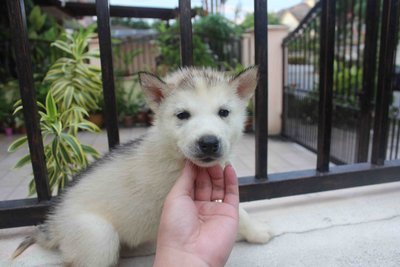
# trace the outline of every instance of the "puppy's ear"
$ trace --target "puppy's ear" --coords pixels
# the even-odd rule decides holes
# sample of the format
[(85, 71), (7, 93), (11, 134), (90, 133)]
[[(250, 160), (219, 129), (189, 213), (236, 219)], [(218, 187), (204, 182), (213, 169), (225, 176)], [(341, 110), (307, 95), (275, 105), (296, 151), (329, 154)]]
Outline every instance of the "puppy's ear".
[(246, 100), (250, 99), (254, 92), (257, 86), (258, 78), (258, 70), (257, 66), (253, 66), (246, 69), (238, 74), (230, 81), (230, 85), (235, 88), (238, 95), (241, 99)]
[(150, 107), (154, 110), (156, 110), (162, 101), (165, 96), (166, 91), (167, 87), (168, 87), (166, 83), (157, 76), (153, 74), (146, 72), (140, 72), (138, 73), (139, 77), (139, 81), (145, 96)]

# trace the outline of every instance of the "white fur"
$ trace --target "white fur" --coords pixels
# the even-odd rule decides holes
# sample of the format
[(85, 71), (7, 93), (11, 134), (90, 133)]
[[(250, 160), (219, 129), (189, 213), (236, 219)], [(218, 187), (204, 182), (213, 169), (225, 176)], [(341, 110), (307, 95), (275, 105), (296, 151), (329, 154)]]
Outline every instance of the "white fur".
[[(49, 216), (46, 222), (46, 236), (37, 236), (36, 241), (41, 245), (60, 249), (65, 262), (74, 266), (114, 266), (118, 260), (120, 244), (133, 248), (156, 239), (158, 225), (164, 199), (182, 170), (185, 158), (189, 159), (200, 166), (208, 166), (227, 161), (242, 132), (246, 103), (254, 89), (247, 86), (255, 87), (256, 81), (248, 85), (242, 83), (250, 81), (251, 75), (256, 80), (257, 69), (253, 68), (243, 74), (234, 80), (220, 73), (207, 70), (184, 69), (166, 78), (164, 83), (154, 80), (148, 74), (142, 74), (141, 81), (150, 104), (155, 111), (155, 124), (138, 147), (111, 154), (112, 156), (85, 173), (76, 185), (67, 190), (61, 201)], [(209, 163), (201, 162), (194, 153), (197, 140), (206, 133), (217, 136), (221, 141), (222, 156), (216, 161)], [(266, 243), (270, 237), (267, 229), (251, 221), (247, 213), (241, 208), (240, 213), (240, 231), (239, 238), (256, 243)], [(187, 88), (179, 88), (179, 82), (189, 74), (194, 80), (195, 90)], [(176, 113), (183, 110), (190, 112), (191, 118), (183, 121), (176, 118)], [(231, 112), (227, 118), (218, 117), (218, 110), (222, 107), (227, 109)], [(204, 75), (204, 71), (215, 82), (210, 84)], [(239, 91), (241, 86), (245, 86), (247, 91)]]

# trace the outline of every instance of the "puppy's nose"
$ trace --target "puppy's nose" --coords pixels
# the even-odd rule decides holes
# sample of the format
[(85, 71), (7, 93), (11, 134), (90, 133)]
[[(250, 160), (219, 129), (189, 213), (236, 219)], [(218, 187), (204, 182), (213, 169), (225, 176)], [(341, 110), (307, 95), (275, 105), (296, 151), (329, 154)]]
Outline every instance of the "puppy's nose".
[(200, 138), (198, 142), (198, 145), (202, 153), (209, 155), (217, 154), (219, 152), (220, 148), (220, 144), (219, 140), (216, 136), (210, 135), (205, 135)]

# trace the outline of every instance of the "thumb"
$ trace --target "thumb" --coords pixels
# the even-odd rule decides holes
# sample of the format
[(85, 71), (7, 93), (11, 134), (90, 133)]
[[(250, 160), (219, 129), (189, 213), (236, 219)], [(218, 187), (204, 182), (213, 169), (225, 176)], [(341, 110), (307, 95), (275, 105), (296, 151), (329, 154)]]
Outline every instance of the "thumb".
[(186, 160), (182, 173), (175, 183), (171, 190), (169, 194), (170, 197), (180, 196), (183, 195), (187, 195), (191, 197), (193, 196), (194, 188), (194, 183), (196, 176), (197, 171), (197, 167), (191, 162), (188, 160)]

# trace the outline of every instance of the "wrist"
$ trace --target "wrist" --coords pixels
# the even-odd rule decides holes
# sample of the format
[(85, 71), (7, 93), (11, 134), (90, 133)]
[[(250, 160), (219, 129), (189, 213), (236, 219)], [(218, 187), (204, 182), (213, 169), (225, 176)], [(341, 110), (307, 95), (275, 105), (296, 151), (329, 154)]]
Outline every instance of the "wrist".
[(210, 265), (200, 258), (190, 253), (179, 250), (174, 248), (168, 247), (157, 247), (157, 249), (154, 262), (153, 267), (175, 267), (180, 266), (203, 267), (210, 267)]

